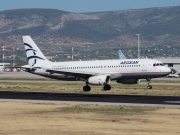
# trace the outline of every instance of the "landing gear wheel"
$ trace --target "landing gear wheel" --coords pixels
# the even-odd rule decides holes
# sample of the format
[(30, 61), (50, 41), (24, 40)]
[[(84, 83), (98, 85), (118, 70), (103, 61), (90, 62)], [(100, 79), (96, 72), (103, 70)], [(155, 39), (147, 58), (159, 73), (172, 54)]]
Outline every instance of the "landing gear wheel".
[(111, 86), (107, 84), (105, 85), (104, 85), (103, 89), (106, 90), (111, 90)]
[(91, 89), (91, 87), (87, 85), (88, 86), (84, 86), (83, 89), (84, 92), (89, 92)]
[(147, 78), (149, 79), (145, 79), (149, 82), (148, 83), (147, 89), (152, 89), (152, 86), (150, 84), (151, 78)]
[(146, 89), (152, 89), (152, 86), (150, 85), (146, 87), (148, 88)]

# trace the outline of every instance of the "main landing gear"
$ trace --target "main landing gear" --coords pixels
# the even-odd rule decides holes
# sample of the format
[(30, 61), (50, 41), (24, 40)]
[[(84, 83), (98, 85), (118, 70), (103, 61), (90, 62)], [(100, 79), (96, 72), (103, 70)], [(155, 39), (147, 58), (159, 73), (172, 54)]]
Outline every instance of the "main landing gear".
[(109, 84), (105, 84), (107, 85), (104, 85), (103, 90), (111, 90), (111, 86)]
[[(91, 89), (90, 85), (89, 87), (88, 84), (85, 84), (87, 85), (83, 87), (83, 91), (85, 92), (89, 92)], [(111, 86), (108, 84), (107, 84), (103, 86), (103, 90), (107, 91), (105, 90), (111, 90)]]
[(149, 79), (145, 79), (149, 82), (148, 83), (147, 89), (152, 89), (152, 86), (150, 84), (151, 78), (147, 78)]
[(83, 91), (85, 92), (89, 92), (91, 89), (91, 87), (87, 85), (83, 87)]

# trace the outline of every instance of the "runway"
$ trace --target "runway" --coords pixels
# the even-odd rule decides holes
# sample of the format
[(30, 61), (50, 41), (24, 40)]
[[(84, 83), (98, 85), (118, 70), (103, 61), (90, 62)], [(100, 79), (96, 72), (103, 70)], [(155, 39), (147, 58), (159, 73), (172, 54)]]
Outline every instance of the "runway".
[(180, 97), (176, 96), (155, 96), (135, 95), (125, 95), (105, 94), (99, 94), (79, 93), (60, 93), (40, 92), (21, 92), (5, 91), (1, 91), (0, 93), (0, 97), (1, 101), (11, 101), (9, 100), (27, 101), (38, 102), (43, 103), (41, 102), (50, 103), (67, 103), (71, 102), (71, 103), (75, 102), (84, 103), (90, 104), (88, 103), (94, 104), (92, 103), (96, 104), (100, 103), (101, 104), (109, 104), (114, 105), (112, 104), (124, 105), (122, 104), (129, 105), (140, 105), (163, 106), (169, 106), (176, 107), (180, 108)]

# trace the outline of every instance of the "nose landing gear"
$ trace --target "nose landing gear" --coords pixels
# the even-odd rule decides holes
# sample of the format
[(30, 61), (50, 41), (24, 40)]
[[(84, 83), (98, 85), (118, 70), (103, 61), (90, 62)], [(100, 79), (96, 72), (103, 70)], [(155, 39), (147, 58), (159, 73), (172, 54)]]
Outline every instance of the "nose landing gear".
[(148, 83), (147, 89), (152, 89), (152, 86), (150, 84), (151, 78), (149, 78), (145, 79), (149, 82)]

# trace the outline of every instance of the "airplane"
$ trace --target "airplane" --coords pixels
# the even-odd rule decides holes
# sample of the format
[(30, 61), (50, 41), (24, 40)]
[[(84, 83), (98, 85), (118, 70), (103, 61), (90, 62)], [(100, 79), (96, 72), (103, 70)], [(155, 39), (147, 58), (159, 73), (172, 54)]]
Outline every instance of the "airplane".
[(0, 63), (0, 66), (10, 65), (10, 63)]
[(47, 74), (62, 74), (64, 79), (64, 77), (70, 78), (72, 78), (68, 80), (82, 80), (87, 84), (83, 87), (83, 91), (90, 91), (91, 89), (92, 88), (88, 85), (102, 85), (104, 90), (110, 90), (111, 88), (110, 84), (111, 80), (115, 80), (117, 83), (130, 84), (137, 84), (139, 79), (145, 79), (149, 82), (148, 83), (147, 89), (152, 89), (152, 86), (150, 84), (151, 78), (156, 78), (166, 76), (171, 72), (171, 69), (167, 67), (160, 61), (153, 59), (127, 59), (107, 60), (85, 61), (79, 61), (57, 62), (52, 62), (46, 59), (44, 55), (35, 43), (30, 36), (22, 36), (27, 57), (28, 62), (29, 64), (27, 68), (30, 72), (34, 72), (34, 71), (42, 69), (42, 70), (47, 72)]
[(3, 70), (6, 65), (10, 65), (10, 63), (0, 63), (0, 72), (3, 72)]
[(123, 54), (121, 50), (118, 50), (118, 58), (121, 59), (127, 59), (124, 54)]

